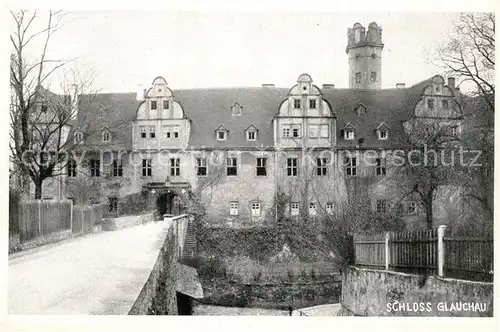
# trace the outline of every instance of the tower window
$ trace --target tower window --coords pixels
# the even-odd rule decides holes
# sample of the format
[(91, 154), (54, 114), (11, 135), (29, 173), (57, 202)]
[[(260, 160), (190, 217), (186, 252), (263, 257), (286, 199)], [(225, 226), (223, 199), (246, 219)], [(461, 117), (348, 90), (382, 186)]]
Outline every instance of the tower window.
[(292, 129), (292, 137), (297, 138), (301, 137), (300, 136), (300, 125), (294, 125)]
[(378, 213), (385, 214), (387, 211), (387, 200), (383, 199), (377, 199), (376, 204), (376, 212)]
[(146, 176), (151, 177), (152, 175), (152, 160), (150, 159), (143, 159), (142, 162), (142, 176)]
[(153, 139), (155, 138), (155, 126), (149, 126), (148, 131), (149, 129), (149, 137)]
[(376, 82), (377, 80), (377, 72), (373, 71), (370, 74), (370, 81), (372, 82)]
[(288, 125), (283, 125), (282, 128), (282, 137), (285, 138), (289, 138), (290, 136), (290, 126)]
[(356, 72), (355, 75), (355, 82), (357, 83), (361, 83), (361, 74), (360, 72)]
[(408, 201), (407, 204), (406, 209), (406, 213), (411, 215), (416, 213), (417, 207), (416, 202), (414, 201)]
[(448, 105), (448, 100), (442, 100), (442, 108), (444, 109), (448, 109), (449, 103)]
[(140, 126), (140, 137), (142, 138), (146, 138), (147, 136), (146, 127), (144, 126)]

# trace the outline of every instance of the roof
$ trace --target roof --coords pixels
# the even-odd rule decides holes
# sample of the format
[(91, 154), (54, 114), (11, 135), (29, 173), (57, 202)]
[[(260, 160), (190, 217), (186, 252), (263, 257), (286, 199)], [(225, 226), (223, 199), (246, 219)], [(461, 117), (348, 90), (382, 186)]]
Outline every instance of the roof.
[[(288, 96), (290, 88), (264, 87), (248, 87), (244, 88), (221, 88), (172, 90), (174, 100), (181, 104), (187, 117), (191, 120), (191, 133), (188, 146), (195, 148), (209, 147), (214, 148), (232, 148), (269, 147), (274, 146), (273, 129), (273, 119), (282, 103)], [(426, 87), (432, 82), (432, 77), (407, 88), (367, 90), (361, 89), (323, 89), (322, 97), (328, 102), (337, 118), (337, 146), (349, 148), (359, 146), (359, 139), (364, 138), (362, 146), (378, 148), (391, 147), (403, 134), (403, 122), (410, 118)], [(87, 135), (84, 142), (93, 146), (105, 146), (112, 149), (132, 149), (132, 126), (140, 101), (136, 101), (136, 93), (109, 93), (92, 96), (81, 96), (79, 102), (80, 107), (79, 122), (87, 125), (82, 126)], [(355, 140), (345, 140), (340, 132), (348, 122), (355, 127)], [(389, 136), (387, 140), (379, 140), (375, 130), (384, 122), (389, 128)], [(257, 141), (247, 141), (245, 131), (251, 125), (258, 130)], [(107, 126), (112, 135), (112, 143), (101, 143), (101, 129)], [(229, 132), (226, 140), (222, 141), (217, 140), (214, 131), (221, 126)], [(231, 107), (236, 103), (242, 106), (242, 115), (233, 116)], [(360, 104), (366, 106), (366, 114), (358, 115), (354, 108)]]

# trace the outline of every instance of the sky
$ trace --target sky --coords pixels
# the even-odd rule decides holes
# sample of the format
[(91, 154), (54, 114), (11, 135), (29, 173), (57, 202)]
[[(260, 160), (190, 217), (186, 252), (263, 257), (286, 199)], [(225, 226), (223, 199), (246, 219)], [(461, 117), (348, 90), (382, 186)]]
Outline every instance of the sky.
[[(271, 83), (281, 87), (292, 87), (301, 73), (309, 73), (318, 86), (328, 83), (340, 88), (348, 88), (348, 64), (345, 49), (347, 42), (347, 29), (357, 21), (366, 27), (373, 20), (383, 27), (382, 38), (385, 45), (382, 55), (382, 88), (390, 88), (401, 82), (412, 85), (442, 71), (430, 61), (434, 49), (446, 40), (446, 36), (458, 18), (459, 13), (369, 13), (353, 12), (333, 13), (286, 11), (76, 11), (66, 13), (65, 25), (52, 37), (48, 52), (50, 58), (70, 60), (67, 67), (96, 73), (94, 85), (100, 92), (136, 92), (139, 84), (145, 88), (149, 87), (155, 77), (163, 75), (172, 89), (245, 86), (259, 86), (264, 83)], [(39, 44), (33, 44), (29, 55), (38, 56)], [(50, 88), (57, 91), (59, 84), (55, 76)], [(43, 23), (43, 13), (37, 24)]]

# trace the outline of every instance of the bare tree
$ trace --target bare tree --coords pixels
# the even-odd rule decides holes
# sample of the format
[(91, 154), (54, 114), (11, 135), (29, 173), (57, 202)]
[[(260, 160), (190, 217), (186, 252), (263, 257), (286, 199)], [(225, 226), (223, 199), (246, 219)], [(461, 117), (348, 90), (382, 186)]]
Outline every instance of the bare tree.
[(458, 78), (457, 86), (466, 85), (469, 89), (462, 89), (460, 100), (465, 112), (464, 116), (465, 128), (462, 142), (464, 149), (480, 151), (480, 157), (476, 162), (480, 167), (466, 168), (462, 174), (462, 185), (464, 189), (464, 197), (468, 199), (471, 205), (478, 203), (488, 219), (493, 220), (494, 126), (495, 69), (495, 13), (467, 13), (461, 15), (460, 20), (449, 38), (449, 42), (438, 48), (436, 57), (437, 63), (445, 69), (447, 74)]
[[(65, 15), (59, 11), (49, 11), (45, 29), (35, 31), (35, 22), (40, 19), (36, 11), (32, 13), (24, 10), (17, 12), (11, 12), (14, 27), (10, 37), (13, 49), (10, 60), (10, 87), (11, 93), (10, 116), (10, 161), (23, 177), (31, 179), (35, 187), (35, 199), (42, 198), (43, 183), (47, 178), (59, 176), (65, 174), (67, 163), (72, 157), (67, 153), (75, 143), (70, 137), (70, 133), (78, 129), (78, 123), (83, 124), (88, 123), (85, 119), (86, 110), (79, 105), (77, 96), (88, 92), (89, 97), (95, 95), (95, 91), (91, 91), (95, 76), (90, 72), (84, 72), (77, 70), (64, 71), (61, 82), (62, 94), (54, 94), (47, 88), (49, 79), (53, 75), (65, 65), (65, 61), (47, 58), (47, 50), (53, 34), (63, 26)], [(44, 37), (39, 57), (30, 60), (27, 49), (36, 42), (37, 37)], [(86, 98), (86, 106), (90, 107), (92, 98)]]

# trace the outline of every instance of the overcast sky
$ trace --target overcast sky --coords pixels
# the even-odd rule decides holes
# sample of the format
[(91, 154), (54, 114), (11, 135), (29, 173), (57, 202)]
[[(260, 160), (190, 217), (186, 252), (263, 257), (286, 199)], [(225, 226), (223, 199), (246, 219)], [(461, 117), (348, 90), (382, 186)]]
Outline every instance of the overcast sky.
[(138, 84), (148, 87), (156, 76), (164, 76), (172, 89), (186, 88), (244, 86), (259, 86), (263, 83), (273, 83), (281, 87), (291, 87), (302, 72), (309, 73), (316, 84), (332, 83), (341, 88), (348, 87), (348, 64), (345, 49), (347, 41), (347, 28), (358, 22), (366, 26), (373, 20), (382, 26), (384, 46), (382, 64), (382, 84), (384, 88), (394, 87), (399, 81), (411, 85), (440, 72), (439, 68), (428, 62), (429, 54), (442, 42), (458, 17), (458, 13), (327, 13), (309, 12), (175, 11), (103, 11), (85, 12), (70, 12), (66, 19), (67, 24), (53, 36), (49, 50), (49, 57), (60, 59), (75, 59), (75, 66), (91, 68), (97, 75), (95, 85), (103, 92), (135, 92)]

